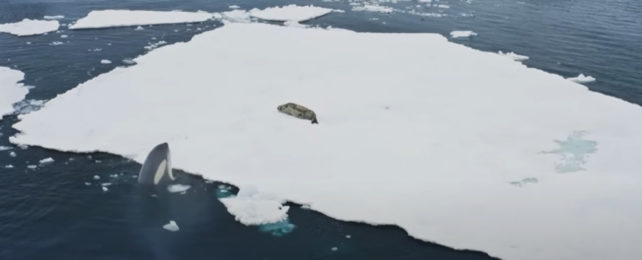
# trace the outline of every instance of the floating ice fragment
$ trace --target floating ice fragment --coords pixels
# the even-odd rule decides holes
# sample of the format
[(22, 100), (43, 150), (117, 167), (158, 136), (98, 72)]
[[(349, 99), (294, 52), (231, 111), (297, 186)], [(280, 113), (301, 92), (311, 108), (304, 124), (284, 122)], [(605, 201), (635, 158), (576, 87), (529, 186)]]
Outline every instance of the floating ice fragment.
[(54, 41), (48, 44), (51, 46), (57, 46), (65, 44), (61, 41)]
[(186, 191), (192, 187), (190, 185), (178, 184), (168, 185), (167, 188), (168, 192), (173, 193), (185, 192)]
[(333, 247), (332, 246), (331, 251), (338, 251), (338, 247)]
[(354, 11), (363, 11), (374, 12), (387, 13), (391, 13), (395, 10), (394, 8), (380, 5), (372, 4), (365, 4), (361, 6), (355, 6), (351, 9)]
[(103, 59), (99, 62), (102, 64), (111, 64), (112, 62), (110, 60), (106, 59)]
[(351, 235), (347, 234), (349, 235), (345, 235), (345, 238), (350, 239), (351, 237)]
[(109, 191), (108, 187), (104, 186), (101, 186), (101, 187), (103, 191), (104, 192), (105, 192)]
[(46, 20), (59, 20), (64, 18), (66, 16), (62, 15), (46, 15), (42, 18)]
[(104, 187), (112, 185), (113, 184), (109, 182), (108, 182), (101, 183), (101, 186), (105, 186)]
[(164, 225), (163, 228), (169, 231), (174, 232), (181, 230), (179, 228), (179, 227), (174, 220), (170, 220), (169, 223)]
[(91, 184), (92, 183), (88, 182), (83, 183), (86, 185), (84, 186), (91, 186)]
[(64, 34), (63, 34), (59, 36), (61, 37), (59, 38), (64, 38), (62, 39), (67, 38), (68, 38), (68, 35)]
[(138, 31), (144, 30), (145, 29), (141, 26), (138, 26), (133, 30)]
[(0, 151), (5, 151), (10, 150), (13, 148), (9, 146), (0, 146)]
[(260, 225), (274, 223), (285, 220), (290, 206), (283, 205), (284, 201), (270, 194), (257, 192), (254, 188), (249, 187), (247, 188), (241, 188), (237, 195), (219, 199), (226, 207), (228, 212), (236, 217), (235, 219), (245, 225)]
[(238, 9), (241, 8), (237, 5), (229, 5), (228, 8), (231, 9)]
[(44, 165), (42, 164), (47, 164), (55, 162), (54, 161), (54, 159), (50, 157), (42, 159), (39, 162), (39, 164)]
[(3, 167), (6, 167), (4, 168), (11, 169), (15, 167), (11, 164), (8, 164)]
[(127, 58), (125, 59), (123, 59), (122, 62), (126, 64), (131, 65), (136, 64), (136, 63), (133, 59)]
[(16, 157), (16, 153), (14, 151), (10, 151), (9, 154), (10, 157)]
[(499, 51), (498, 54), (505, 57), (509, 58), (516, 61), (521, 61), (528, 60), (529, 58), (528, 56), (520, 55), (513, 52), (505, 52)]
[(450, 32), (451, 39), (452, 38), (463, 38), (468, 37), (477, 36), (478, 34), (472, 31), (466, 30), (468, 31), (454, 31)]
[(24, 18), (21, 22), (0, 24), (0, 32), (10, 33), (19, 36), (26, 36), (42, 34), (58, 30), (59, 26), (58, 21), (33, 20)]
[(151, 50), (163, 45), (168, 44), (166, 43), (168, 42), (160, 40), (162, 41), (159, 41), (155, 43), (148, 43), (148, 45), (144, 47), (147, 50)]
[(285, 21), (302, 22), (306, 21), (323, 16), (333, 11), (330, 9), (311, 5), (305, 6), (301, 6), (290, 4), (290, 5), (279, 7), (272, 7), (261, 10), (257, 9), (253, 9), (249, 11), (250, 15), (257, 18), (265, 20), (276, 21)]
[(197, 22), (202, 22), (212, 18), (212, 14), (205, 12), (162, 11), (125, 10), (95, 10), (90, 12), (87, 16), (70, 25), (69, 28), (73, 30), (78, 29), (103, 28), (146, 25), (159, 24), (190, 23)]
[(593, 82), (597, 79), (591, 76), (585, 76), (584, 74), (580, 74), (576, 77), (571, 77), (566, 79), (577, 83), (586, 83)]
[(94, 175), (93, 178), (94, 180), (98, 180), (102, 178), (98, 175)]
[(27, 165), (27, 168), (32, 169), (36, 169), (37, 167), (37, 165)]

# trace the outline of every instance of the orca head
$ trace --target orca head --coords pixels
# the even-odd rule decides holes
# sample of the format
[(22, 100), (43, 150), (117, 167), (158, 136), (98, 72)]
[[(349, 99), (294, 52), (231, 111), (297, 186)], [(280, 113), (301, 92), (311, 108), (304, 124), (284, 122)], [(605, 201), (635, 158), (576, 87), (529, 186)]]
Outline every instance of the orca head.
[(150, 185), (158, 185), (159, 183), (163, 183), (174, 180), (174, 177), (172, 172), (170, 154), (169, 146), (166, 142), (158, 145), (151, 150), (143, 164), (141, 169), (139, 173), (138, 180), (139, 184)]

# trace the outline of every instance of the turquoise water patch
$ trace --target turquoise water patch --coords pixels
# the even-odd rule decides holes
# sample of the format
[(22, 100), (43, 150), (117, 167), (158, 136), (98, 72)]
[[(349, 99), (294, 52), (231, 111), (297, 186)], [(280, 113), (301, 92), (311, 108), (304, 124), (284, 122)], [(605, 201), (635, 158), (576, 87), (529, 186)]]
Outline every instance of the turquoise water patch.
[(290, 220), (286, 218), (285, 220), (274, 223), (267, 224), (261, 225), (259, 226), (259, 230), (262, 232), (269, 233), (274, 236), (279, 237), (281, 237), (290, 233), (294, 230), (296, 226), (288, 221)]
[(217, 198), (225, 198), (234, 195), (233, 190), (232, 192), (232, 187), (228, 185), (221, 184), (217, 186), (216, 193)]
[(560, 148), (550, 151), (546, 151), (543, 153), (548, 153), (559, 154), (561, 157), (561, 161), (556, 165), (555, 170), (560, 173), (576, 172), (586, 170), (583, 166), (586, 162), (589, 155), (597, 151), (597, 141), (588, 140), (582, 139), (586, 132), (582, 131), (574, 131), (564, 140), (555, 140), (559, 147)]

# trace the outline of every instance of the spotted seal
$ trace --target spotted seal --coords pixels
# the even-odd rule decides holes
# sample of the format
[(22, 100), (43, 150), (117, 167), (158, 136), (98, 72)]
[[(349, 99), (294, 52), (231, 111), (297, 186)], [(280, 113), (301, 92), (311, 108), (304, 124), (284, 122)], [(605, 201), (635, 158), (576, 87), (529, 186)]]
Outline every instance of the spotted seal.
[(285, 114), (301, 119), (310, 120), (312, 124), (318, 124), (317, 118), (315, 112), (303, 106), (293, 103), (287, 103), (277, 107), (278, 111)]

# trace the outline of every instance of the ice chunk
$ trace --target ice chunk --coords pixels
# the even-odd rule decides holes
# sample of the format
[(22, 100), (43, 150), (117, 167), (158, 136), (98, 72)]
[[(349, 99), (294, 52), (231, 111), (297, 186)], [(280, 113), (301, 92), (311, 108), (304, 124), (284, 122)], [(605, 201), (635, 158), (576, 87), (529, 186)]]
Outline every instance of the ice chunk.
[(104, 59), (100, 60), (100, 63), (103, 64), (109, 64), (113, 63), (109, 60), (107, 59)]
[(228, 8), (233, 9), (238, 9), (241, 7), (237, 5), (231, 5), (229, 6), (228, 7)]
[(91, 186), (91, 184), (92, 183), (88, 182), (83, 183), (86, 185), (84, 186)]
[(286, 219), (289, 206), (283, 206), (284, 201), (271, 194), (257, 192), (255, 188), (247, 187), (240, 190), (236, 196), (232, 196), (218, 199), (226, 206), (229, 213), (235, 216), (236, 220), (246, 225), (260, 225), (280, 222)]
[(80, 19), (69, 26), (69, 29), (107, 28), (112, 27), (136, 26), (143, 25), (164, 24), (187, 23), (202, 22), (212, 18), (212, 14), (205, 12), (162, 11), (130, 10), (93, 10), (85, 17)]
[(42, 34), (58, 30), (59, 26), (58, 21), (33, 20), (25, 18), (21, 21), (13, 23), (0, 24), (0, 32), (10, 33), (19, 36), (26, 36)]
[(98, 175), (94, 175), (93, 178), (94, 180), (98, 180), (102, 178)]
[(186, 191), (192, 187), (190, 185), (178, 184), (168, 185), (167, 188), (168, 192), (173, 193), (185, 192)]
[(180, 230), (179, 227), (174, 220), (170, 220), (169, 223), (164, 225), (163, 228), (167, 230), (172, 232), (176, 232)]
[(9, 146), (0, 146), (0, 151), (5, 151), (10, 150), (13, 148)]
[(59, 20), (64, 18), (66, 16), (62, 15), (46, 15), (42, 18), (46, 20)]
[(23, 99), (27, 94), (29, 90), (22, 84), (17, 82), (19, 82), (23, 80), (24, 75), (21, 71), (15, 70), (5, 67), (0, 67), (0, 92), (3, 95), (0, 95), (0, 121), (3, 116), (9, 114), (14, 111), (13, 104)]
[(292, 4), (287, 6), (277, 7), (272, 7), (261, 10), (257, 9), (253, 9), (249, 11), (250, 15), (257, 18), (265, 20), (276, 21), (288, 21), (301, 22), (309, 20), (314, 19), (332, 12), (332, 9), (324, 8), (311, 5), (305, 6), (300, 6)]
[[(378, 224), (396, 224), (414, 237), (454, 247), (482, 250), (503, 259), (533, 260), (538, 259), (642, 259), (642, 210), (640, 153), (642, 146), (642, 110), (640, 106), (595, 92), (555, 74), (527, 67), (495, 53), (479, 51), (450, 41), (441, 35), (421, 33), (359, 33), (342, 29), (301, 28), (252, 23), (227, 23), (222, 27), (194, 36), (189, 42), (164, 46), (137, 58), (137, 66), (120, 67), (87, 81), (49, 101), (43, 109), (23, 116), (13, 127), (20, 132), (9, 139), (13, 144), (28, 144), (67, 151), (90, 152), (98, 150), (124, 156), (142, 162), (152, 146), (168, 140), (172, 143), (174, 167), (239, 186), (241, 195), (221, 199), (237, 218), (247, 224), (284, 219), (283, 200), (312, 205), (315, 210), (337, 219)], [(298, 102), (314, 108), (323, 124), (316, 126), (282, 118), (274, 106), (287, 102)], [(575, 156), (574, 144), (586, 152), (591, 146), (581, 140), (596, 141), (595, 152), (583, 157), (582, 171), (562, 174), (556, 169), (562, 157)], [(520, 190), (507, 183), (529, 177), (540, 181)], [(587, 134), (578, 140), (567, 140), (571, 133), (584, 129)], [(259, 193), (243, 196), (251, 186), (261, 189)], [(261, 193), (275, 194), (266, 199)]]
[(454, 31), (450, 32), (451, 39), (452, 38), (464, 38), (468, 37), (477, 36), (477, 33), (469, 30), (465, 30), (467, 31)]
[(594, 77), (590, 76), (585, 76), (584, 74), (580, 74), (576, 77), (567, 78), (567, 80), (569, 80), (578, 83), (585, 83), (594, 82), (596, 79)]
[(529, 58), (528, 56), (520, 55), (513, 52), (505, 52), (499, 51), (498, 54), (502, 56), (507, 57), (513, 60), (517, 61), (521, 61), (528, 60)]
[(27, 168), (30, 169), (36, 169), (37, 167), (37, 165), (27, 165)]
[(8, 164), (4, 166), (6, 169), (10, 169), (14, 168), (14, 166), (10, 164)]
[(141, 26), (137, 26), (134, 30), (139, 31), (143, 30), (145, 29)]
[(42, 159), (39, 162), (39, 164), (43, 165), (44, 164), (49, 164), (54, 162), (54, 159), (50, 157)]
[(351, 9), (354, 11), (364, 11), (373, 12), (388, 13), (392, 13), (395, 9), (391, 7), (374, 4), (366, 4), (359, 6), (355, 6)]
[(102, 186), (101, 184), (101, 187), (103, 191), (104, 192), (110, 191), (109, 190), (107, 186)]
[(167, 44), (167, 42), (165, 41), (157, 41), (159, 42), (152, 43), (148, 43), (148, 45), (144, 47), (145, 49), (150, 50), (154, 49), (160, 46)]
[(51, 46), (55, 46), (62, 45), (65, 43), (61, 41), (54, 41), (48, 44)]
[(9, 154), (10, 157), (16, 157), (16, 153), (14, 151), (10, 151)]
[(64, 38), (62, 39), (68, 38), (68, 35), (64, 34), (60, 35), (60, 38)]

